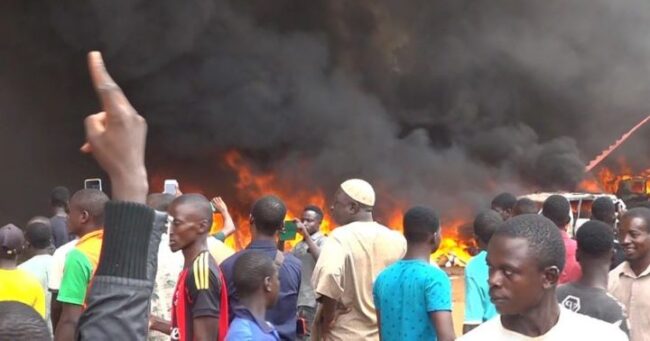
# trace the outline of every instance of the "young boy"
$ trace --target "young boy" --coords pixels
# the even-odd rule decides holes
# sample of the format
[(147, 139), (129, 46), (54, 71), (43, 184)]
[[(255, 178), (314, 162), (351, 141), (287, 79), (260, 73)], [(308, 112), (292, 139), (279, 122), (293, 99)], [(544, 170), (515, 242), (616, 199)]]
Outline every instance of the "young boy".
[[(233, 308), (235, 317), (226, 336), (226, 341), (276, 341), (281, 339), (275, 327), (265, 320), (266, 310), (274, 305), (277, 301), (280, 284), (278, 274), (277, 266), (268, 256), (256, 251), (251, 251), (243, 254), (235, 261), (233, 281), (239, 298), (239, 304)], [(276, 259), (276, 263), (282, 263)]]
[(455, 339), (451, 311), (451, 284), (447, 275), (437, 267), (429, 264), (430, 255), (438, 248), (441, 241), (438, 216), (431, 210), (423, 207), (416, 207), (409, 210), (404, 217), (404, 235), (407, 241), (407, 251), (404, 259), (388, 267), (380, 273), (375, 282), (373, 292), (379, 326), (379, 330), (382, 340), (439, 340), (446, 341)]

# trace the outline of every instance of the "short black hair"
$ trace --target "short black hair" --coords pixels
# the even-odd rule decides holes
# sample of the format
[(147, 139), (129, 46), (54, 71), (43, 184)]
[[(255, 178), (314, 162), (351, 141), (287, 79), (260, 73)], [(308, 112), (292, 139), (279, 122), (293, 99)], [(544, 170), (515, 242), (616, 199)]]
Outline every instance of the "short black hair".
[(636, 207), (629, 210), (623, 215), (622, 219), (625, 219), (640, 218), (644, 220), (647, 231), (650, 232), (650, 210), (649, 208), (641, 207)]
[(558, 195), (551, 195), (545, 200), (543, 205), (542, 212), (543, 216), (547, 218), (553, 222), (557, 227), (563, 228), (570, 220), (570, 213), (571, 207), (569, 202), (564, 196)]
[(594, 220), (590, 220), (583, 224), (578, 230), (576, 234), (576, 237), (578, 248), (581, 252), (594, 256), (600, 256), (606, 254), (612, 250), (614, 246), (614, 233), (612, 227), (602, 221)]
[(517, 201), (514, 208), (513, 207), (513, 211), (517, 213), (517, 215), (524, 214), (536, 214), (539, 212), (539, 208), (536, 202), (529, 198), (521, 198), (517, 200)]
[(285, 218), (287, 211), (285, 204), (281, 199), (273, 195), (269, 195), (259, 198), (253, 205), (251, 211), (251, 215), (254, 219), (255, 227), (261, 232), (269, 236), (273, 235), (282, 228), (282, 224)]
[(191, 205), (198, 210), (203, 217), (203, 219), (207, 220), (211, 227), (213, 220), (213, 212), (211, 207), (210, 202), (206, 197), (200, 194), (192, 193), (190, 194), (184, 194), (176, 198), (172, 202), (172, 204), (177, 206), (180, 205)]
[(496, 207), (494, 206), (499, 207), (503, 209), (513, 209), (517, 201), (517, 198), (511, 193), (507, 192), (503, 192), (494, 197), (492, 201), (491, 202), (491, 206)]
[(15, 301), (2, 301), (0, 304), (0, 340), (25, 341), (40, 341), (51, 340), (49, 330), (45, 321), (38, 312), (31, 307), (23, 303)]
[(602, 196), (595, 199), (592, 204), (591, 211), (592, 215), (592, 219), (604, 222), (608, 221), (615, 214), (616, 210), (614, 203), (609, 197)]
[(560, 232), (553, 222), (543, 216), (535, 214), (525, 214), (517, 216), (505, 221), (497, 230), (494, 234), (492, 240), (498, 237), (519, 238), (527, 240), (530, 255), (537, 259), (540, 270), (550, 266), (557, 266), (560, 272), (564, 269), (566, 259), (564, 243)]
[(50, 202), (51, 206), (56, 207), (67, 207), (68, 203), (70, 199), (70, 192), (67, 187), (60, 186), (56, 186), (58, 187), (53, 188), (50, 195)]
[(34, 248), (39, 249), (44, 249), (48, 248), (51, 244), (52, 240), (52, 234), (51, 225), (40, 220), (36, 220), (28, 224), (25, 228), (25, 238)]
[(474, 233), (481, 241), (487, 244), (491, 240), (492, 236), (499, 226), (503, 223), (503, 219), (500, 214), (493, 210), (484, 210), (477, 215), (473, 223), (473, 227)]
[(311, 204), (304, 207), (303, 212), (308, 211), (312, 211), (316, 213), (320, 220), (322, 220), (324, 216), (324, 214), (321, 208), (315, 205)]
[(174, 195), (167, 193), (152, 193), (147, 198), (147, 206), (148, 206), (158, 211), (164, 212), (168, 212), (169, 207), (174, 200), (175, 199)]
[(108, 203), (110, 199), (104, 192), (96, 189), (83, 189), (78, 191), (72, 196), (71, 201), (76, 203), (92, 217), (94, 223), (98, 226), (104, 225), (104, 211), (106, 203)]
[(237, 296), (241, 298), (249, 296), (257, 291), (260, 287), (264, 285), (264, 279), (273, 275), (277, 270), (276, 266), (271, 258), (259, 251), (245, 251), (242, 255), (237, 258), (233, 266), (233, 281)]
[(437, 233), (440, 228), (440, 222), (437, 214), (432, 209), (420, 206), (415, 206), (406, 212), (403, 218), (403, 225), (404, 235), (407, 241), (414, 242), (420, 242), (425, 241), (430, 234)]

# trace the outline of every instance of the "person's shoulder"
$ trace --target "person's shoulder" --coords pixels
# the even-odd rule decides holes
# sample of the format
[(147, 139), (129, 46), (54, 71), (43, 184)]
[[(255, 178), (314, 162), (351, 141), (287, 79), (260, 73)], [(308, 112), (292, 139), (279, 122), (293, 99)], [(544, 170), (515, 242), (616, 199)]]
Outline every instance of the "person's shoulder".
[(500, 317), (497, 316), (483, 323), (466, 334), (463, 335), (456, 339), (458, 341), (476, 341), (495, 340), (499, 340), (499, 337), (501, 337), (500, 332), (503, 328), (501, 325)]
[(216, 279), (219, 280), (219, 268), (209, 252), (201, 252), (194, 260), (191, 266), (187, 269), (188, 273), (186, 277), (186, 283), (191, 282), (193, 286), (198, 290), (202, 290), (209, 289), (210, 285), (210, 274), (216, 275)]
[(57, 257), (65, 257), (65, 256), (68, 252), (74, 248), (78, 240), (74, 239), (64, 244), (55, 250), (54, 254), (52, 255), (56, 258)]
[(241, 340), (251, 340), (253, 336), (252, 326), (252, 322), (244, 318), (236, 317), (230, 324), (226, 337), (226, 340), (230, 341)]
[(616, 279), (626, 270), (624, 270), (627, 265), (627, 261), (625, 261), (623, 262), (609, 272), (609, 279)]
[(41, 285), (37, 277), (28, 271), (23, 269), (17, 268), (14, 273), (15, 279), (22, 284), (20, 285), (32, 289), (35, 287), (42, 291)]
[(628, 339), (624, 332), (614, 325), (598, 319), (593, 318), (589, 316), (573, 312), (567, 309), (562, 308), (562, 314), (566, 314), (565, 320), (567, 321), (571, 329), (582, 330), (590, 335), (584, 335), (588, 338), (591, 336), (595, 336), (599, 339), (616, 341), (621, 340), (628, 340)]

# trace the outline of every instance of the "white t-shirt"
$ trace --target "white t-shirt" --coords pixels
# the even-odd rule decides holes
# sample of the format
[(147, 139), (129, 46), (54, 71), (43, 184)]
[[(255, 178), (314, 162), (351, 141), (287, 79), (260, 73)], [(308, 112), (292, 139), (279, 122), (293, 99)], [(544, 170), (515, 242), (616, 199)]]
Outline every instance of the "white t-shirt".
[(583, 315), (573, 312), (560, 306), (560, 316), (556, 325), (543, 335), (535, 337), (530, 337), (504, 328), (501, 322), (500, 315), (482, 324), (467, 334), (460, 337), (456, 341), (485, 341), (489, 340), (510, 341), (555, 341), (578, 340), (601, 341), (627, 341), (628, 337), (618, 328), (608, 323)]
[(50, 291), (59, 291), (61, 283), (67, 254), (76, 246), (77, 240), (75, 239), (61, 246), (55, 250), (51, 263), (51, 267), (49, 273), (48, 283), (48, 287)]

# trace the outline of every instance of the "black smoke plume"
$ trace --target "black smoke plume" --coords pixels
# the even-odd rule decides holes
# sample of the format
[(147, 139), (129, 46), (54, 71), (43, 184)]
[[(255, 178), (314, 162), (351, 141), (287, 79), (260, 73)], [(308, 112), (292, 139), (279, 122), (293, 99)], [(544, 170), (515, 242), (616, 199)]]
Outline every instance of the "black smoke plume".
[[(233, 174), (222, 164), (223, 153), (236, 148), (258, 171), (275, 173), (283, 185), (303, 189), (321, 189), (329, 194), (345, 177), (365, 177), (378, 187), (383, 208), (397, 202), (430, 204), (444, 213), (460, 207), (479, 208), (497, 191), (573, 190), (583, 177), (584, 164), (647, 113), (650, 84), (650, 4), (646, 1), (460, 1), (232, 0), (112, 0), (4, 0), (0, 5), (0, 126), (3, 155), (3, 194), (0, 204), (0, 221), (22, 220), (45, 209), (49, 188), (60, 183), (78, 189), (84, 178), (98, 175), (94, 162), (76, 152), (83, 141), (82, 117), (97, 110), (85, 65), (85, 53), (93, 48), (103, 51), (109, 69), (150, 124), (148, 164), (151, 173), (172, 176), (212, 194), (235, 195)], [(650, 165), (650, 136), (646, 127), (620, 151), (638, 170)]]

